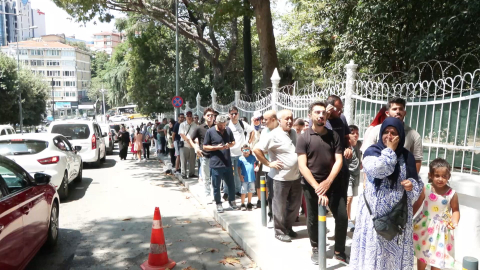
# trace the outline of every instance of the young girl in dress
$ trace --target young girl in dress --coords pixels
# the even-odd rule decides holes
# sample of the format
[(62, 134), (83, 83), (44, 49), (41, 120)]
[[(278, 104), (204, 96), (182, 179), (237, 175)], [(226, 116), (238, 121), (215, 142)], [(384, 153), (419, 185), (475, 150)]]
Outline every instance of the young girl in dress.
[(451, 166), (445, 159), (437, 158), (430, 163), (428, 176), (429, 182), (424, 189), (419, 201), (423, 201), (423, 207), (421, 212), (414, 221), (414, 228), (413, 235), (415, 255), (417, 259), (417, 270), (424, 270), (428, 264), (432, 270), (448, 268), (454, 268), (455, 263), (454, 256), (454, 229), (457, 227), (460, 217), (458, 196), (455, 192), (448, 184), (451, 174)]

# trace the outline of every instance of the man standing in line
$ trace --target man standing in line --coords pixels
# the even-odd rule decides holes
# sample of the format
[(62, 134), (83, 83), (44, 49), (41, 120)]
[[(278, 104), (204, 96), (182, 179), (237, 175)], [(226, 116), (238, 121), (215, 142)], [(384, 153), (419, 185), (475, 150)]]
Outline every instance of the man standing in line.
[(184, 114), (182, 113), (180, 113), (178, 117), (178, 120), (176, 124), (174, 125), (172, 133), (172, 137), (174, 138), (174, 144), (176, 160), (175, 165), (175, 173), (180, 173), (180, 157), (179, 142), (181, 138), (181, 137), (179, 134), (179, 130), (180, 124), (184, 122), (185, 118)]
[[(187, 174), (190, 178), (195, 177), (195, 165), (196, 157), (193, 145), (190, 144), (187, 139), (187, 136), (192, 136), (194, 131), (197, 126), (193, 121), (193, 116), (191, 111), (186, 112), (186, 117), (187, 121), (183, 122), (180, 126), (179, 131), (181, 138), (179, 148), (180, 152), (181, 166), (181, 175), (183, 179), (187, 179)], [(187, 172), (187, 163), (188, 165), (188, 175)]]
[(163, 118), (162, 123), (159, 123), (158, 127), (157, 129), (160, 135), (160, 152), (161, 154), (165, 154), (166, 152), (166, 146), (165, 131), (165, 127), (168, 123), (167, 122), (167, 118)]
[[(270, 172), (270, 168), (259, 160), (257, 154), (256, 145), (262, 141), (269, 140), (270, 132), (279, 126), (275, 109), (270, 111), (266, 111), (263, 115), (263, 122), (265, 127), (260, 135), (259, 142), (255, 145), (253, 150), (255, 155), (259, 161), (262, 168), (262, 173), (264, 173), (266, 177), (266, 182), (267, 186), (266, 191), (268, 206), (269, 207), (268, 212), (269, 219), (267, 225), (268, 228), (273, 228), (273, 213), (272, 209), (273, 203), (272, 205), (274, 195), (273, 180), (268, 174)], [(267, 160), (269, 160), (268, 153), (263, 153)], [(257, 196), (261, 196), (258, 193)]]
[[(231, 149), (232, 166), (234, 167), (234, 173), (235, 191), (236, 195), (240, 196), (240, 192), (241, 186), (240, 178), (238, 174), (238, 161), (241, 156), (243, 156), (241, 149), (242, 146), (248, 143), (249, 144), (252, 142), (255, 134), (253, 133), (254, 129), (246, 122), (239, 119), (238, 107), (233, 106), (229, 109), (230, 121), (228, 125), (234, 136), (235, 140), (235, 145)], [(228, 187), (225, 187), (225, 193), (228, 193)]]
[(232, 131), (227, 126), (227, 116), (223, 115), (219, 115), (216, 119), (216, 125), (207, 130), (204, 141), (203, 148), (206, 151), (210, 153), (210, 163), (212, 183), (214, 191), (214, 197), (216, 202), (217, 212), (222, 213), (223, 211), (223, 207), (221, 202), (220, 185), (222, 178), (228, 187), (228, 198), (231, 209), (237, 209), (237, 206), (235, 202), (235, 193), (230, 148), (236, 145)]
[(327, 116), (326, 105), (320, 101), (316, 101), (309, 106), (309, 115), (312, 121), (312, 125), (303, 134), (298, 137), (296, 152), (298, 155), (298, 163), (299, 169), (303, 177), (302, 183), (307, 206), (307, 228), (312, 248), (312, 254), (311, 259), (314, 264), (318, 264), (318, 204), (328, 205), (335, 219), (335, 237), (334, 258), (348, 264), (349, 260), (345, 253), (345, 247), (348, 221), (346, 209), (346, 192), (342, 183), (343, 180), (338, 176), (343, 166), (343, 149), (341, 145), (342, 138), (335, 132), (329, 129), (325, 128)]
[[(287, 110), (283, 110), (278, 113), (280, 122), (280, 126), (271, 131), (270, 134), (266, 140), (262, 140), (256, 145), (255, 152), (258, 160), (271, 169), (268, 175), (273, 181), (273, 188), (275, 196), (273, 198), (273, 213), (275, 237), (282, 242), (291, 242), (291, 238), (297, 237), (297, 233), (293, 231), (292, 227), (298, 215), (302, 196), (302, 189), (297, 159), (297, 154), (295, 153), (296, 145), (296, 132), (293, 128), (293, 115), (291, 111)], [(271, 161), (266, 159), (264, 152), (268, 152)]]
[(197, 125), (201, 124), (200, 123), (198, 114), (194, 114), (193, 119), (194, 119), (194, 123)]
[(210, 153), (203, 150), (203, 144), (205, 136), (207, 130), (214, 126), (214, 111), (211, 107), (206, 107), (203, 114), (205, 122), (197, 127), (193, 132), (192, 136), (187, 136), (188, 142), (194, 146), (195, 152), (198, 157), (200, 157), (200, 164), (199, 171), (201, 171), (201, 178), (203, 179), (206, 199), (207, 204), (212, 202), (211, 197), (211, 186), (210, 163)]

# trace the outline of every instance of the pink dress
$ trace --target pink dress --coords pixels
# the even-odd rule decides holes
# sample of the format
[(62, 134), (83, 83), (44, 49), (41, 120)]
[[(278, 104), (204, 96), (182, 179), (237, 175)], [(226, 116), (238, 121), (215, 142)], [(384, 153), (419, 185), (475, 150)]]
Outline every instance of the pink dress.
[(141, 134), (137, 134), (135, 135), (135, 139), (134, 150), (136, 151), (143, 150), (143, 143), (142, 145), (143, 134), (139, 133)]

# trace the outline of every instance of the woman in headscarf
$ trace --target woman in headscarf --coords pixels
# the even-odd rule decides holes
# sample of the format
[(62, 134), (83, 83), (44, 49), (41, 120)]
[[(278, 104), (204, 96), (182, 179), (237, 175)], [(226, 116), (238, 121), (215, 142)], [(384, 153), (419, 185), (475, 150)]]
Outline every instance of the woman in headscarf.
[(150, 154), (150, 150), (152, 135), (149, 131), (147, 125), (145, 125), (143, 129), (142, 135), (143, 135), (142, 141), (143, 143), (143, 154), (145, 161), (149, 159)]
[(128, 148), (130, 141), (130, 136), (129, 132), (126, 131), (124, 125), (122, 125), (120, 131), (118, 135), (119, 142), (119, 146), (120, 154), (119, 152), (120, 160), (126, 160)]
[[(366, 150), (362, 164), (368, 180), (364, 191), (365, 195), (360, 197), (358, 205), (357, 218), (353, 240), (350, 263), (350, 269), (382, 269), (409, 270), (413, 269), (414, 256), (413, 243), (413, 226), (412, 222), (413, 212), (413, 204), (419, 196), (423, 189), (423, 183), (418, 176), (413, 155), (404, 148), (405, 136), (403, 124), (399, 119), (388, 117), (382, 124), (379, 135), (380, 139), (378, 143), (371, 146)], [(404, 189), (407, 194), (408, 219), (403, 233), (396, 235), (390, 242), (376, 233), (372, 219), (382, 217), (390, 213), (395, 205), (403, 198)], [(365, 198), (373, 214), (370, 215), (366, 205)]]

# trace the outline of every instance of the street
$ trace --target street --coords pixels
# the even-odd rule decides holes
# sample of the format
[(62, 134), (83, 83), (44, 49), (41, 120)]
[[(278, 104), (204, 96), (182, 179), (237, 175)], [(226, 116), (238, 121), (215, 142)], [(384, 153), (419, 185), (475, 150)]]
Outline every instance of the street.
[(138, 162), (131, 160), (131, 153), (126, 161), (120, 161), (117, 148), (113, 155), (108, 156), (106, 162), (99, 168), (85, 167), (82, 183), (71, 185), (69, 198), (60, 205), (60, 234), (56, 248), (52, 251), (42, 249), (25, 269), (140, 269), (140, 265), (148, 259), (153, 215), (156, 205), (160, 208), (169, 258), (177, 263), (176, 269), (246, 269), (255, 268), (255, 264), (238, 248), (236, 244), (184, 187), (161, 171), (158, 161), (152, 156), (148, 162)]

